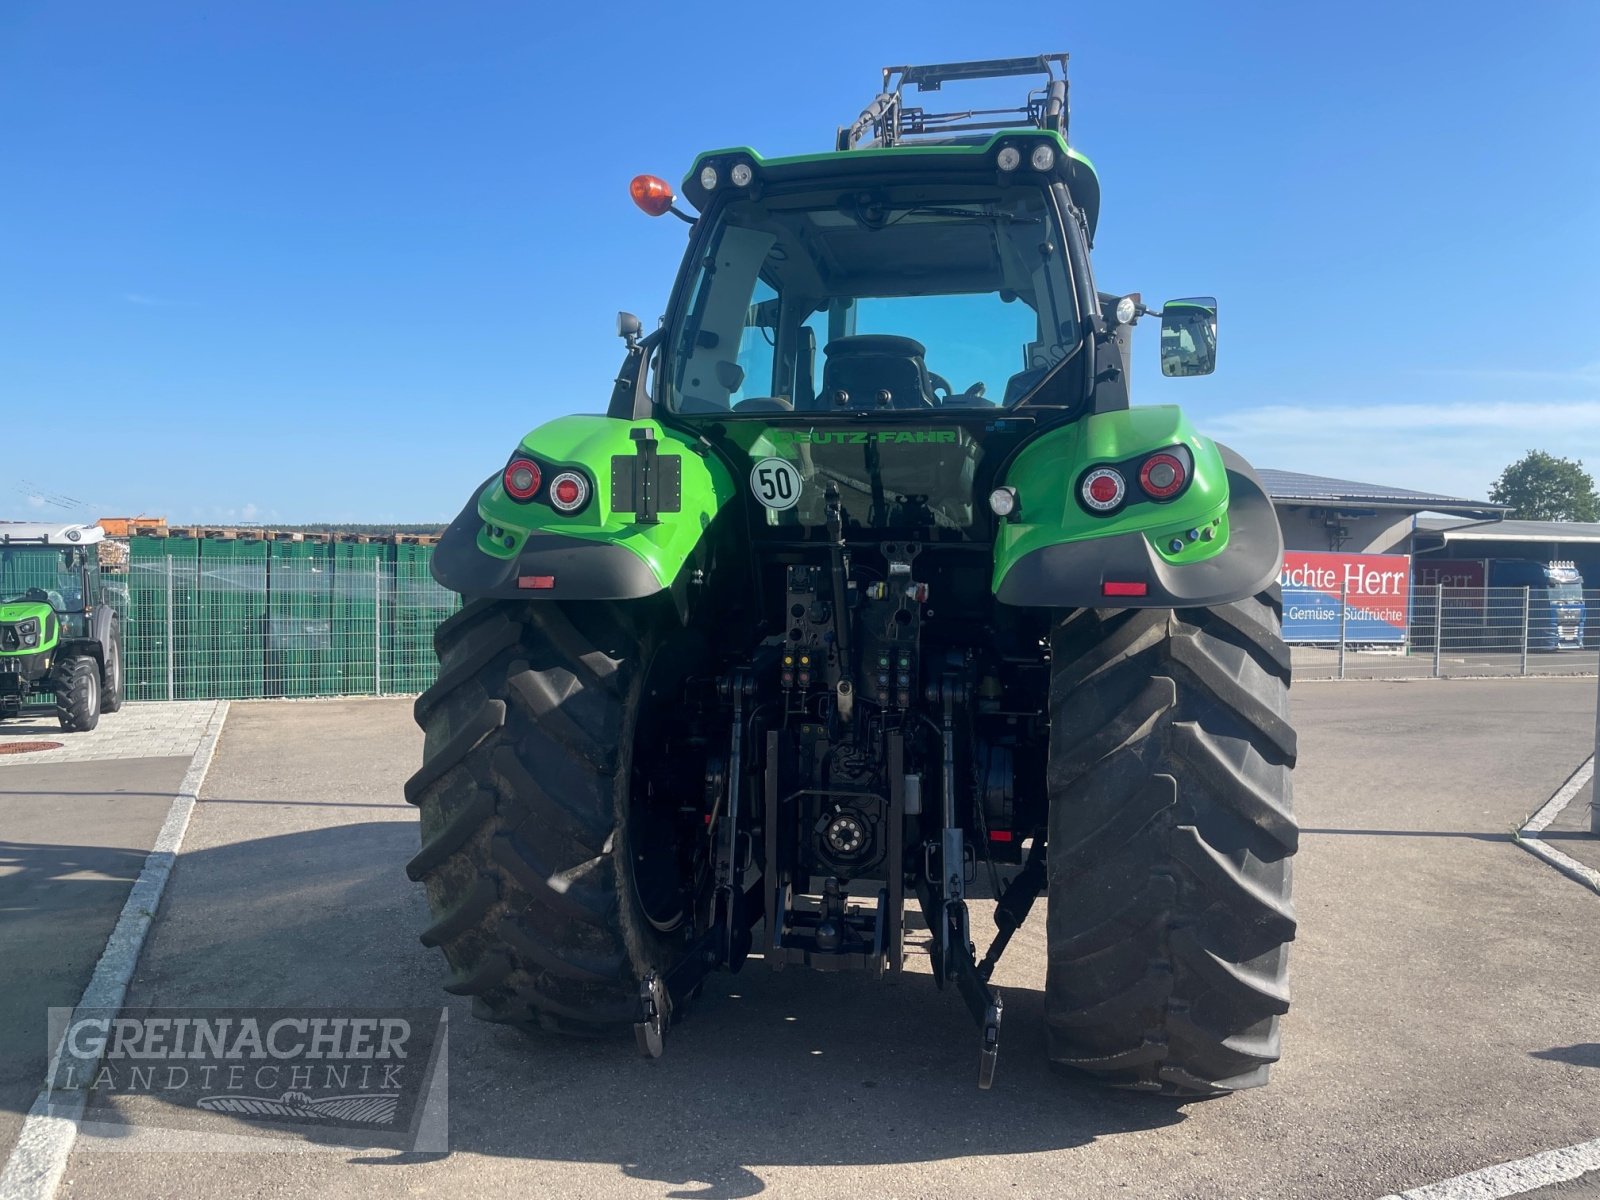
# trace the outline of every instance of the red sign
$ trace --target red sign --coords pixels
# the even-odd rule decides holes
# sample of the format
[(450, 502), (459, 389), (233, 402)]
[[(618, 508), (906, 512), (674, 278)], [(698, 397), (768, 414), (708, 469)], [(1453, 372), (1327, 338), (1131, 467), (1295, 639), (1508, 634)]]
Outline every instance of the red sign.
[(1319, 641), (1338, 636), (1341, 623), (1351, 640), (1400, 640), (1407, 626), (1411, 583), (1411, 560), (1409, 556), (1287, 550), (1279, 582), (1285, 592), (1285, 636), (1288, 640)]
[(1451, 560), (1421, 556), (1414, 559), (1415, 586), (1420, 589), (1442, 586), (1446, 588), (1471, 587), (1480, 588), (1486, 586), (1486, 561), (1481, 559), (1467, 560)]

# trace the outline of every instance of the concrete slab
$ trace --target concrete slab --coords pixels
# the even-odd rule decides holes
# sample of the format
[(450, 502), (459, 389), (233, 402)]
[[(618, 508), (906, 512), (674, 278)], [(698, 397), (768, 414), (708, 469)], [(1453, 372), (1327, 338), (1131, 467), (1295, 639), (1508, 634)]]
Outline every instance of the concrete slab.
[(64, 734), (55, 718), (29, 716), (0, 723), (0, 751), (8, 744), (46, 740), (62, 743), (57, 749), (18, 755), (0, 753), (0, 769), (44, 762), (75, 762), (193, 755), (199, 748), (211, 718), (221, 701), (153, 702), (130, 703), (117, 713), (103, 714), (94, 731)]
[(10, 1151), (22, 1118), (38, 1091), (46, 1061), (46, 1008), (77, 1004), (190, 762), (187, 756), (99, 762), (18, 762), (0, 774), (0, 980), (0, 1158)]
[[(73, 1197), (237, 1192), (387, 1197), (402, 1192), (727, 1197), (786, 1196), (1258, 1196), (1371, 1197), (1600, 1136), (1600, 1068), (1590, 1056), (1600, 955), (1594, 899), (1511, 843), (1510, 831), (1569, 775), (1593, 744), (1594, 680), (1507, 680), (1313, 686), (1295, 693), (1303, 750), (1296, 791), (1305, 835), (1296, 875), (1301, 934), (1292, 961), (1296, 1006), (1285, 1023), (1285, 1059), (1268, 1089), (1185, 1106), (1100, 1090), (1050, 1073), (1044, 1063), (1042, 920), (1021, 930), (996, 978), (1006, 990), (1007, 1025), (996, 1090), (976, 1091), (976, 1035), (958, 1001), (918, 973), (899, 986), (751, 964), (742, 975), (716, 977), (659, 1062), (640, 1060), (628, 1044), (532, 1038), (470, 1021), (452, 1001), (452, 1155), (432, 1161), (326, 1153), (260, 1156), (119, 1154), (109, 1141), (80, 1140), (61, 1195)], [(399, 786), (421, 754), (406, 702), (367, 701), (235, 707), (130, 999), (130, 1004), (439, 1004), (443, 963), (414, 940), (426, 920), (422, 898), (402, 871), (417, 842), (413, 811), (399, 802)]]

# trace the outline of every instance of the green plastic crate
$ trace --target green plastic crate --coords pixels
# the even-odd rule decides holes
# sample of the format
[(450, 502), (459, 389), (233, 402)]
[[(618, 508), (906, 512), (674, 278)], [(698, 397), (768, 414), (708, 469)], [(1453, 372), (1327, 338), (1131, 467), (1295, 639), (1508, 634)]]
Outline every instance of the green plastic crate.
[(380, 622), (390, 569), (387, 559), (390, 547), (380, 543), (339, 542), (333, 548), (334, 571), (333, 586), (333, 634), (336, 653), (334, 667), (339, 690), (347, 694), (373, 694), (379, 691), (380, 644), (382, 633)]
[(433, 634), (438, 625), (459, 607), (459, 597), (434, 582), (429, 571), (433, 547), (429, 545), (402, 544), (395, 547), (394, 586), (389, 618), (386, 622), (385, 689), (399, 693), (419, 693), (432, 684), (437, 675), (437, 662), (433, 647)]
[(195, 590), (195, 610), (178, 699), (265, 697), (267, 599), (268, 543), (256, 538), (243, 539), (202, 539), (199, 544), (199, 575)]
[(129, 601), (123, 624), (125, 688), (129, 700), (166, 700), (185, 694), (184, 675), (194, 668), (188, 646), (195, 605), (195, 583), (198, 573), (198, 541), (186, 538), (136, 538), (131, 541), (128, 580)]
[(331, 545), (326, 542), (277, 540), (270, 544), (267, 577), (267, 617), (265, 634), (266, 694), (270, 696), (295, 697), (339, 695), (339, 677), (334, 665), (333, 560)]

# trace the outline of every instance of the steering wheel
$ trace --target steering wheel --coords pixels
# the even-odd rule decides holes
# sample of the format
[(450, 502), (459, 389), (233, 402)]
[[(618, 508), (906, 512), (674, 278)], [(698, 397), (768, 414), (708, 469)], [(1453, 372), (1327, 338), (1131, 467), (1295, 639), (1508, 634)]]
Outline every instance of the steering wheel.
[(929, 375), (931, 385), (936, 393), (942, 389), (945, 394), (938, 400), (941, 406), (959, 405), (963, 401), (973, 405), (982, 401), (986, 391), (986, 386), (982, 381), (976, 382), (957, 397), (952, 384), (943, 376), (931, 371)]

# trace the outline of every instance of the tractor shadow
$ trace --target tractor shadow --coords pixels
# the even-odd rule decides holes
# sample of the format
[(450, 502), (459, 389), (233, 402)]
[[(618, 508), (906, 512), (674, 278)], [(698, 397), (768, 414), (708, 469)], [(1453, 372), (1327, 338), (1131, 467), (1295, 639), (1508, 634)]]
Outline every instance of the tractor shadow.
[(615, 1162), (626, 1176), (672, 1185), (668, 1196), (715, 1200), (754, 1196), (765, 1189), (761, 1166), (841, 1167), (923, 1162), (1055, 1151), (1180, 1122), (1184, 1111), (1176, 1102), (1118, 1093), (1059, 1076), (1047, 1067), (1041, 993), (1008, 988), (998, 1079), (990, 1092), (977, 1089), (978, 1033), (957, 996), (936, 990), (930, 976), (916, 975), (893, 984), (788, 969), (780, 974), (753, 960), (740, 975), (713, 978), (689, 1017), (671, 1031), (661, 1060), (637, 1059), (629, 1043), (577, 1049), (504, 1031), (467, 1032), (469, 1065), (482, 1049), (498, 1065), (507, 1090), (533, 1092), (555, 1070), (562, 1083), (538, 1106), (540, 1121), (532, 1130), (485, 1118), (473, 1097), (452, 1110), (453, 1145), (478, 1153)]
[[(596, 1164), (670, 1187), (672, 1196), (730, 1200), (763, 1192), (762, 1167), (913, 1163), (1058, 1150), (1183, 1121), (1184, 1107), (1173, 1101), (1115, 1092), (1055, 1074), (1047, 1064), (1041, 992), (1008, 987), (998, 1077), (991, 1091), (977, 1089), (979, 1034), (954, 990), (937, 991), (920, 952), (898, 984), (791, 968), (780, 973), (753, 958), (738, 975), (716, 975), (669, 1035), (662, 1059), (642, 1059), (629, 1038), (585, 1041), (529, 1034), (472, 1020), (467, 1003), (443, 995), (443, 959), (416, 941), (428, 918), (423, 896), (403, 872), (418, 843), (413, 820), (379, 820), (285, 833), (182, 854), (127, 1003), (140, 1006), (449, 1006), (449, 1119), (451, 1153)], [(377, 1153), (350, 1157), (357, 1170), (394, 1170), (435, 1156)], [(976, 923), (980, 943), (991, 931), (985, 916)], [(907, 945), (925, 937), (916, 922)]]

